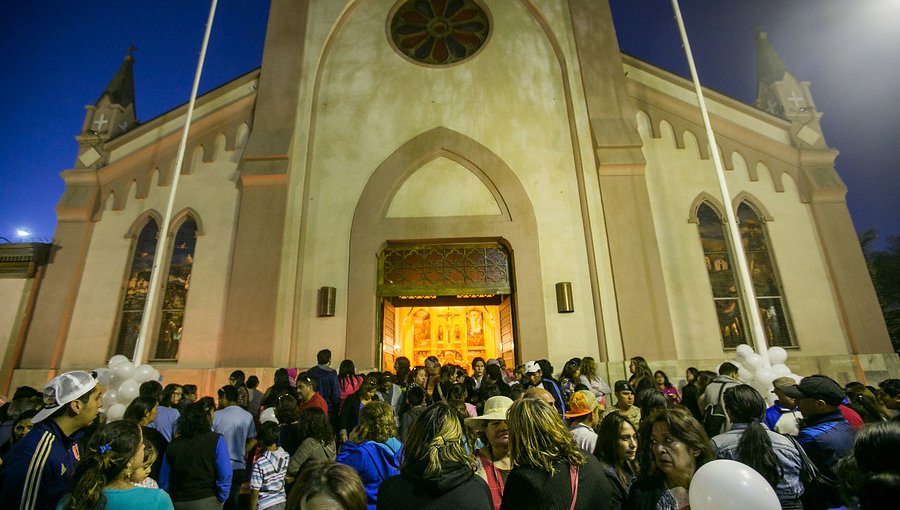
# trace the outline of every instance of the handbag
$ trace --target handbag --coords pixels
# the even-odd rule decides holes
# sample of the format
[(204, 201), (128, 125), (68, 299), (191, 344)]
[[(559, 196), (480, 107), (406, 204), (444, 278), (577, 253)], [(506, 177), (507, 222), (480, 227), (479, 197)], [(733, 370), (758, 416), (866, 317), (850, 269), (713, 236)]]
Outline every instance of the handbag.
[(576, 465), (570, 465), (570, 473), (572, 492), (572, 500), (570, 510), (574, 510), (576, 505), (578, 490), (578, 481), (579, 467)]

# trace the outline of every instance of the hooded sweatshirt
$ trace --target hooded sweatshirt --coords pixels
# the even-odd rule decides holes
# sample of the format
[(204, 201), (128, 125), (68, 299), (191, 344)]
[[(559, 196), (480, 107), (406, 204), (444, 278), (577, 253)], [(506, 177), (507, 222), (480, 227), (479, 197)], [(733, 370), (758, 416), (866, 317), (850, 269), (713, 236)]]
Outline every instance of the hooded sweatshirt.
[(360, 476), (366, 491), (369, 510), (374, 510), (379, 488), (385, 479), (399, 474), (400, 460), (400, 444), (397, 440), (392, 441), (388, 440), (388, 444), (372, 441), (368, 441), (358, 444), (349, 441), (344, 443), (335, 460), (340, 463), (353, 467)]
[(423, 473), (427, 463), (422, 461), (410, 461), (403, 469), (400, 475), (390, 478), (383, 483), (378, 495), (377, 509), (416, 508), (427, 508), (431, 510), (459, 510), (460, 508), (480, 510), (493, 510), (488, 485), (479, 477), (474, 475), (474, 470), (468, 465), (448, 462), (442, 463), (442, 470), (435, 478), (425, 478)]

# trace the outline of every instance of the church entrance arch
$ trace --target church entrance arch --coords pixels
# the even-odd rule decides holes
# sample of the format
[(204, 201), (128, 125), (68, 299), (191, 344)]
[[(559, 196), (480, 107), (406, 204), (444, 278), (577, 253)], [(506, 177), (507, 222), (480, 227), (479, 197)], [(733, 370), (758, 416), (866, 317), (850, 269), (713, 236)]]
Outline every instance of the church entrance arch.
[[(392, 331), (404, 327), (396, 312), (396, 306), (425, 307), (427, 302), (403, 300), (403, 296), (434, 296), (426, 305), (474, 307), (498, 306), (496, 321), (508, 316), (511, 352), (514, 361), (545, 358), (548, 352), (540, 255), (535, 214), (529, 197), (517, 175), (505, 162), (485, 146), (460, 133), (444, 127), (437, 127), (422, 133), (402, 144), (377, 167), (370, 177), (358, 201), (351, 230), (345, 356), (355, 361), (358, 367), (382, 367), (386, 345), (391, 356), (398, 356), (404, 345), (397, 352), (395, 338), (384, 339), (386, 326)], [(438, 247), (443, 250), (456, 245), (485, 245), (502, 246), (507, 256), (509, 290), (496, 289), (479, 293), (493, 297), (472, 297), (479, 294), (461, 289), (458, 293), (449, 287), (428, 293), (395, 292), (379, 286), (381, 275), (376, 269), (382, 255), (398, 247), (423, 246)], [(444, 158), (456, 162), (478, 179), (496, 203), (496, 212), (464, 215), (434, 208), (425, 210), (420, 214), (390, 214), (391, 208), (404, 185), (415, 173), (437, 158)], [(394, 306), (394, 313), (383, 313), (387, 306)], [(431, 340), (437, 341), (438, 333), (435, 329)], [(455, 335), (451, 327), (445, 334)], [(461, 343), (464, 336), (460, 324)]]
[(515, 340), (512, 298), (512, 274), (509, 252), (502, 243), (465, 243), (449, 240), (431, 244), (390, 243), (378, 256), (378, 295), (382, 303), (381, 324), (381, 370), (392, 370), (396, 358), (406, 356), (414, 366), (423, 365), (427, 357), (435, 355), (442, 364), (451, 363), (470, 369), (473, 358), (503, 358), (509, 368), (515, 366)]

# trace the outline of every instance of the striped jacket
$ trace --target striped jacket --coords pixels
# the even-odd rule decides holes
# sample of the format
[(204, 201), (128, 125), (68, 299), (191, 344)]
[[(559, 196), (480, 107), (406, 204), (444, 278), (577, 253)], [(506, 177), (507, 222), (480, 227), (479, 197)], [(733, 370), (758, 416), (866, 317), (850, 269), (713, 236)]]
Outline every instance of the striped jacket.
[(47, 419), (35, 425), (34, 429), (15, 445), (4, 459), (0, 474), (0, 504), (3, 508), (23, 510), (33, 510), (54, 509), (58, 501), (72, 489), (75, 467), (80, 457), (76, 443), (82, 434), (76, 433), (71, 437), (66, 436), (53, 420)]

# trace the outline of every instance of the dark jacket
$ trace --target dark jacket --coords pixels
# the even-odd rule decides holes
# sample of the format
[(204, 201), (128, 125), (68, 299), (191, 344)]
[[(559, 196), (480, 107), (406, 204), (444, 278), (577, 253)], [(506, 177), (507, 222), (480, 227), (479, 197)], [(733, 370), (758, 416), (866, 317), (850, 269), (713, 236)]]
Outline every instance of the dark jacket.
[[(844, 418), (838, 409), (832, 412), (804, 418), (804, 423), (797, 438), (810, 460), (827, 476), (832, 479), (838, 479), (833, 470), (839, 460), (846, 457), (852, 453), (856, 432)], [(839, 505), (841, 501), (837, 486), (814, 481), (806, 487), (802, 500), (805, 508), (812, 510), (831, 508)]]
[(492, 510), (492, 506), (488, 486), (480, 477), (474, 476), (474, 471), (470, 466), (456, 463), (444, 463), (440, 474), (435, 479), (426, 479), (423, 475), (425, 464), (421, 462), (411, 462), (402, 470), (400, 475), (390, 478), (383, 483), (378, 493), (377, 509), (394, 509), (405, 508), (439, 510), (458, 510), (463, 509)]
[(625, 504), (621, 507), (626, 510), (655, 510), (658, 502), (667, 491), (665, 484), (664, 478), (659, 476), (648, 478), (639, 478), (632, 483)]
[[(553, 475), (532, 466), (516, 466), (509, 475), (505, 483), (501, 510), (539, 509), (544, 510), (569, 510), (572, 502), (572, 486), (569, 465), (559, 462), (554, 465)], [(598, 460), (591, 455), (586, 455), (587, 463), (579, 467), (578, 478), (578, 490), (575, 508), (581, 510), (600, 508), (607, 508), (611, 499), (612, 490)]]
[(339, 414), (340, 404), (340, 386), (338, 380), (337, 372), (329, 367), (318, 365), (305, 372), (309, 377), (316, 381), (316, 391), (323, 397), (327, 404), (330, 416), (334, 417)]
[[(347, 397), (342, 407), (338, 421), (338, 433), (343, 432), (349, 434), (359, 423), (359, 414), (361, 407), (361, 401), (357, 393), (355, 393)], [(372, 398), (373, 401), (380, 400), (377, 395)]]
[(405, 443), (410, 427), (417, 417), (423, 413), (427, 408), (425, 405), (408, 409), (401, 417), (399, 431), (399, 439)]
[(81, 437), (80, 431), (67, 437), (52, 419), (48, 418), (36, 424), (34, 428), (12, 448), (4, 459), (0, 475), (0, 499), (2, 507), (29, 510), (54, 509), (61, 498), (72, 489), (74, 483), (73, 476), (80, 454), (76, 443)]
[[(159, 481), (160, 487), (169, 493), (173, 502), (185, 502), (215, 497), (222, 503), (228, 496), (232, 482), (232, 468), (227, 444), (220, 434), (211, 431), (192, 437), (177, 437), (168, 446)], [(236, 479), (234, 483), (241, 483)]]
[(633, 476), (628, 480), (627, 484), (623, 483), (616, 472), (614, 467), (600, 460), (601, 466), (606, 477), (610, 484), (611, 490), (610, 505), (608, 508), (615, 510), (621, 508), (624, 504), (629, 492), (630, 487), (634, 480)]

